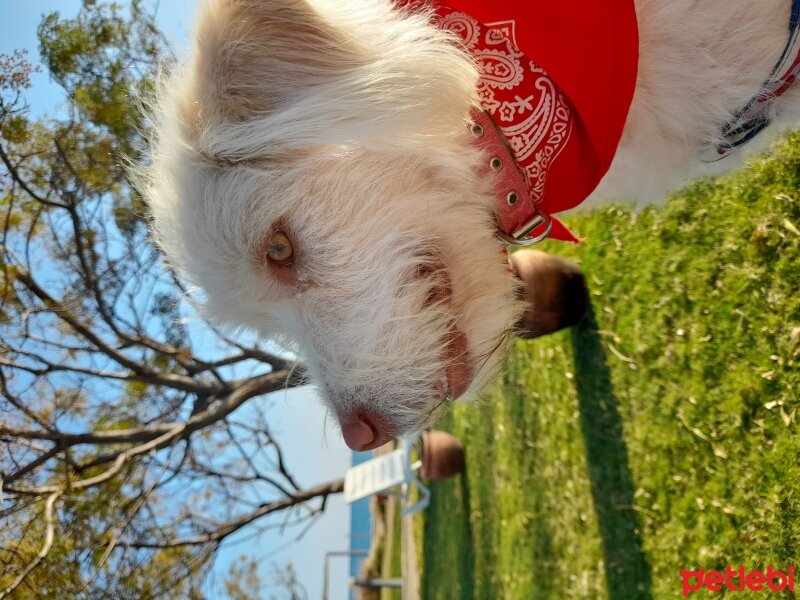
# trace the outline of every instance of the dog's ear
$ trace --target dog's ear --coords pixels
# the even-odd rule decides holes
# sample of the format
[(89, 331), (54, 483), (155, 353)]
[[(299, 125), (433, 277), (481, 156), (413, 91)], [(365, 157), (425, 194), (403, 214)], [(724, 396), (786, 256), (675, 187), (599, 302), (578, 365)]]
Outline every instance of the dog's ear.
[(192, 61), (188, 70), (189, 93), (183, 100), (181, 108), (185, 122), (194, 128), (203, 129), (227, 123), (238, 123), (272, 112), (282, 104), (296, 100), (296, 96), (309, 86), (324, 84), (357, 59), (341, 32), (327, 22), (304, 0), (207, 0), (201, 5), (195, 25)]
[(431, 24), (431, 13), (399, 8), (390, 0), (243, 0), (206, 0), (200, 10), (194, 32), (193, 52), (187, 70), (163, 93), (176, 101), (184, 136), (205, 154), (222, 161), (269, 160), (278, 156), (294, 155), (314, 145), (375, 147), (420, 142), (429, 144), (453, 134), (462, 134), (470, 108), (477, 105), (477, 71), (471, 60), (454, 44), (451, 37)]

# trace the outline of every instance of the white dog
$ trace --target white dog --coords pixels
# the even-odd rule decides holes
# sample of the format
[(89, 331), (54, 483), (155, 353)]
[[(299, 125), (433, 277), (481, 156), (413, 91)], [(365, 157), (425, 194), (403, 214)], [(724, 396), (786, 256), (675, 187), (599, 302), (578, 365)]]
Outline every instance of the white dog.
[(145, 191), (154, 217), (154, 236), (171, 262), (206, 292), (208, 312), (300, 350), (318, 390), (338, 419), (346, 442), (354, 449), (371, 449), (404, 432), (427, 424), (443, 401), (474, 396), (498, 369), (523, 309), (517, 279), (509, 272), (503, 238), (571, 237), (551, 214), (578, 204), (605, 176), (589, 201), (619, 196), (644, 203), (695, 175), (729, 167), (738, 158), (722, 158), (779, 116), (784, 124), (800, 117), (799, 86), (792, 88), (797, 54), (796, 0), (589, 0), (579, 2), (453, 0), (451, 8), (385, 0), (207, 0), (199, 12), (191, 55), (163, 83), (155, 108), (156, 132)]

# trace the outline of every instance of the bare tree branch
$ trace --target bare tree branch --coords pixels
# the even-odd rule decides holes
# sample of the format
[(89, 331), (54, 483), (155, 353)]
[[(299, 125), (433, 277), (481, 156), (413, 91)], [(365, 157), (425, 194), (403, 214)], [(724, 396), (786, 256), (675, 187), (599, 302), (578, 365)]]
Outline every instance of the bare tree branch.
[(54, 490), (46, 500), (44, 513), (45, 523), (45, 538), (42, 547), (36, 556), (25, 568), (15, 580), (4, 590), (0, 591), (0, 599), (1, 599), (12, 593), (24, 580), (41, 562), (49, 553), (54, 541), (55, 530), (53, 512), (55, 503), (62, 492)]
[(158, 373), (146, 368), (140, 363), (129, 358), (102, 340), (90, 326), (76, 317), (65, 304), (55, 299), (39, 286), (27, 270), (19, 266), (16, 277), (21, 283), (42, 301), (44, 305), (104, 354), (135, 373), (145, 381), (152, 383), (186, 391), (196, 392), (207, 391), (203, 385), (197, 383), (189, 377), (168, 373)]
[[(213, 409), (196, 414), (183, 423), (162, 423), (145, 427), (74, 434), (57, 431), (30, 431), (14, 429), (0, 426), (0, 436), (10, 436), (28, 439), (48, 440), (57, 442), (63, 448), (84, 444), (94, 444), (145, 443), (128, 451), (122, 452), (116, 457), (115, 462), (122, 460), (118, 467), (127, 459), (150, 450), (164, 448), (171, 440), (181, 437), (186, 437), (196, 431), (222, 420), (251, 398), (284, 388), (288, 377), (286, 373), (278, 372), (269, 374), (242, 383)], [(52, 486), (33, 489), (6, 489), (10, 491), (26, 494), (48, 494), (56, 491)], [(20, 477), (13, 473), (6, 477), (6, 481), (14, 481)], [(72, 487), (86, 487), (92, 484), (72, 485)]]
[(260, 518), (275, 512), (282, 511), (317, 498), (321, 499), (324, 503), (329, 495), (343, 492), (344, 479), (338, 479), (302, 491), (276, 502), (262, 505), (256, 510), (249, 514), (220, 526), (212, 532), (191, 538), (154, 542), (139, 540), (127, 542), (130, 546), (140, 548), (171, 548), (190, 545), (198, 545), (221, 541), (230, 535), (238, 531), (245, 526)]

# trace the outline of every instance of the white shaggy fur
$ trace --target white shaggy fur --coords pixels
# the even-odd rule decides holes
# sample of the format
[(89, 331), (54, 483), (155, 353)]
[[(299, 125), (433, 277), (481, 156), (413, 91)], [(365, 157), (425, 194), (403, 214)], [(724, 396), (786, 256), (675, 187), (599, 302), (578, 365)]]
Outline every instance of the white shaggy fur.
[[(198, 16), (191, 55), (163, 83), (155, 107), (156, 132), (144, 190), (154, 217), (154, 236), (172, 263), (206, 292), (209, 313), (300, 349), (322, 396), (343, 423), (366, 411), (391, 435), (423, 426), (452, 389), (453, 381), (469, 373), (464, 399), (476, 393), (495, 372), (522, 308), (494, 231), (490, 183), (477, 177), (478, 156), (464, 127), (471, 107), (477, 106), (475, 65), (426, 16), (398, 10), (387, 0), (206, 0)], [(640, 72), (635, 97), (617, 157), (591, 202), (621, 196), (640, 201), (656, 199), (691, 175), (731, 165), (732, 159), (709, 166), (698, 160), (701, 149), (722, 123), (760, 87), (784, 46), (790, 0), (636, 0), (641, 38)], [(264, 239), (277, 228), (289, 234), (297, 258), (290, 269), (277, 272), (263, 254)], [(799, 85), (782, 99), (783, 119), (797, 119)]]
[(800, 85), (795, 86), (773, 105), (773, 114), (778, 116), (774, 126), (753, 140), (742, 151), (718, 162), (704, 163), (706, 142), (717, 142), (720, 125), (731, 119), (731, 112), (741, 107), (757, 92), (777, 61), (786, 43), (791, 0), (635, 0), (640, 37), (640, 64), (635, 94), (620, 146), (608, 174), (582, 208), (590, 207), (615, 197), (643, 204), (662, 199), (666, 192), (683, 184), (691, 177), (719, 173), (739, 166), (746, 153), (762, 150), (786, 125), (795, 125), (800, 119)]

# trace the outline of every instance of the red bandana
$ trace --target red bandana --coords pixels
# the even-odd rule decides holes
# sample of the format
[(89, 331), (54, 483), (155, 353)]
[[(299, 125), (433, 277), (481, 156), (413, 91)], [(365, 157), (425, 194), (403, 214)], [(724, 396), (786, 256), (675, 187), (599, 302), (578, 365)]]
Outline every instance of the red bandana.
[[(620, 139), (634, 91), (638, 64), (638, 30), (633, 0), (585, 0), (581, 2), (542, 0), (504, 0), (500, 3), (475, 0), (445, 0), (447, 6), (438, 7), (438, 26), (455, 33), (478, 64), (481, 74), (478, 90), (482, 106), (502, 133), (494, 137), (508, 143), (516, 164), (501, 167), (518, 170), (502, 173), (496, 162), (499, 226), (506, 234), (517, 230), (538, 213), (547, 216), (576, 207), (592, 192), (610, 166)], [(577, 238), (554, 218), (550, 237), (577, 242)], [(523, 188), (509, 200), (509, 188), (521, 180)], [(477, 144), (488, 151), (499, 144), (491, 141)]]

